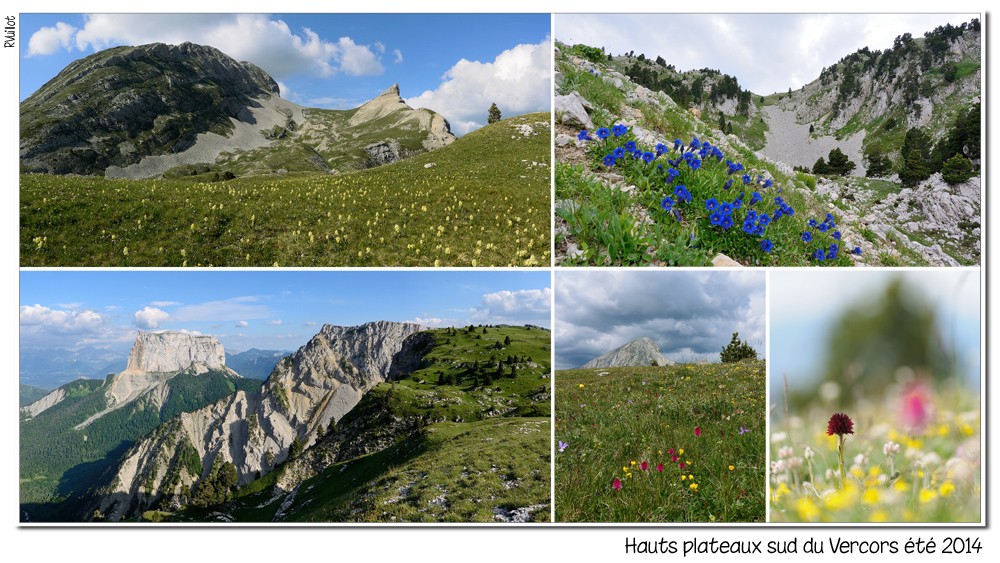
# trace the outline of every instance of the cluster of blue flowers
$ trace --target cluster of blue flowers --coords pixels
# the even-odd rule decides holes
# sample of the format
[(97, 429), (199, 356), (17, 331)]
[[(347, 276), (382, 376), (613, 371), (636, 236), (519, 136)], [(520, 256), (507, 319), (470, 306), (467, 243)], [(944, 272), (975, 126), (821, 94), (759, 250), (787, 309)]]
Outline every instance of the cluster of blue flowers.
[[(628, 126), (617, 124), (610, 129), (601, 127), (594, 133), (609, 152), (601, 159), (604, 166), (612, 169), (624, 159), (650, 164), (662, 156), (666, 162), (656, 165), (656, 169), (665, 182), (667, 192), (660, 203), (662, 209), (679, 221), (683, 221), (681, 207), (694, 199), (686, 185), (676, 184), (685, 165), (693, 172), (698, 171), (706, 161), (723, 162), (724, 154), (718, 147), (694, 137), (688, 144), (675, 138), (672, 148), (663, 143), (656, 144), (653, 152), (641, 150), (635, 141), (630, 140), (619, 146), (614, 143), (602, 143), (613, 135), (616, 139), (628, 133)], [(761, 237), (760, 248), (765, 253), (771, 253), (775, 246), (771, 240), (763, 237), (768, 227), (784, 216), (794, 216), (795, 209), (779, 196), (773, 198), (774, 208), (771, 214), (756, 206), (766, 199), (760, 191), (772, 188), (773, 180), (763, 175), (746, 170), (742, 163), (725, 159), (725, 164), (728, 177), (722, 187), (725, 191), (731, 189), (735, 181), (741, 181), (744, 190), (730, 201), (720, 201), (713, 197), (704, 201), (710, 225), (726, 232), (741, 220), (733, 214), (743, 209), (742, 232), (751, 237)], [(811, 218), (808, 225), (820, 233), (828, 233), (834, 240), (829, 247), (816, 248), (811, 257), (819, 261), (835, 260), (840, 250), (841, 232), (835, 231), (836, 225), (832, 213), (821, 223)], [(807, 244), (814, 239), (813, 232), (802, 232), (802, 238)], [(581, 140), (594, 140), (588, 131), (584, 130), (577, 137)], [(852, 252), (860, 256), (860, 248), (856, 247)]]
[[(825, 248), (822, 244), (812, 252), (811, 257), (819, 262), (826, 260), (835, 260), (840, 250), (842, 235), (841, 231), (836, 230), (836, 221), (832, 214), (828, 213), (822, 223), (811, 217), (807, 223), (810, 228), (814, 229), (820, 233), (826, 234), (835, 241)], [(818, 239), (820, 235), (815, 235), (808, 230), (801, 233), (801, 237), (804, 242), (809, 243), (815, 241), (819, 242)], [(850, 253), (861, 256), (861, 249), (857, 245)]]

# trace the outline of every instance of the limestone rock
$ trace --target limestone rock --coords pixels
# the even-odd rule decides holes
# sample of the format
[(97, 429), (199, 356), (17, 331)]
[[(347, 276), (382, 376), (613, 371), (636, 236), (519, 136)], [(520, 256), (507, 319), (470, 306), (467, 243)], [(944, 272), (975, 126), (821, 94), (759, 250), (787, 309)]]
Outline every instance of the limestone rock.
[(715, 256), (712, 261), (712, 265), (715, 267), (743, 267), (740, 263), (725, 255), (720, 253)]
[(659, 366), (673, 365), (673, 362), (660, 353), (659, 349), (655, 342), (647, 336), (632, 341), (612, 351), (602, 355), (586, 363), (581, 369), (589, 369), (611, 367), (636, 366), (651, 366), (654, 362)]
[(365, 392), (395, 374), (409, 372), (422, 343), (421, 326), (411, 323), (379, 321), (351, 327), (327, 325), (295, 353), (282, 359), (258, 393), (239, 392), (202, 409), (184, 414), (134, 446), (126, 453), (117, 474), (102, 489), (97, 508), (112, 520), (132, 514), (153, 502), (178, 495), (182, 486), (190, 486), (201, 477), (176, 468), (182, 477), (167, 482), (171, 464), (157, 460), (176, 460), (179, 449), (190, 444), (208, 469), (217, 456), (235, 465), (240, 483), (250, 482), (257, 473), (265, 474), (285, 460), (294, 441), (309, 447), (332, 421), (338, 421), (359, 402)]
[(571, 126), (589, 129), (593, 129), (594, 125), (583, 104), (583, 99), (577, 92), (573, 92), (567, 95), (555, 97), (554, 111), (558, 118), (560, 123)]

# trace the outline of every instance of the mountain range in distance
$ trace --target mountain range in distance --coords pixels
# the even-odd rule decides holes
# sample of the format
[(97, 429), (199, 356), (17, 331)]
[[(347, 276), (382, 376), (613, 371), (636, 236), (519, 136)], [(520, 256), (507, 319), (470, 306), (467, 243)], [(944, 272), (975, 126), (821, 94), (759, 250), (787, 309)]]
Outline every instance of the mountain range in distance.
[[(352, 327), (326, 326), (298, 351), (281, 357), (265, 381), (244, 378), (230, 367), (224, 348), (212, 337), (173, 332), (139, 332), (124, 370), (100, 380), (80, 380), (60, 387), (21, 409), (21, 521), (143, 520), (162, 521), (296, 521), (413, 520), (530, 521), (547, 518), (548, 491), (550, 332), (537, 327), (489, 326), (430, 330), (415, 324), (380, 321)], [(429, 509), (418, 499), (432, 491), (449, 500)], [(243, 354), (273, 360), (282, 354), (252, 350)], [(472, 498), (494, 498), (483, 506), (468, 504)], [(453, 486), (459, 472), (466, 475), (463, 486)], [(507, 468), (497, 479), (490, 467)], [(495, 439), (506, 445), (499, 449), (490, 443)], [(344, 487), (355, 492), (344, 497)]]

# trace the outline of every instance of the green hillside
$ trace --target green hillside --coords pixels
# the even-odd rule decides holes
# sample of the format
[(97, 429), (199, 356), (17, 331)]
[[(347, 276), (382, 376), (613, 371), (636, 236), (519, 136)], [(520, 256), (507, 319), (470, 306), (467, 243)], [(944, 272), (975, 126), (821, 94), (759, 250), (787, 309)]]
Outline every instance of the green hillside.
[(179, 374), (170, 379), (167, 399), (158, 408), (147, 395), (106, 414), (79, 430), (73, 428), (107, 407), (105, 392), (110, 381), (81, 379), (63, 386), (66, 396), (61, 402), (32, 418), (22, 415), (20, 426), (20, 501), (34, 521), (68, 518), (74, 508), (73, 499), (85, 494), (103, 472), (114, 464), (119, 456), (138, 439), (162, 423), (184, 412), (194, 410), (240, 390), (254, 390), (260, 387), (260, 380), (236, 378), (220, 372), (209, 372), (201, 375)]
[[(230, 502), (204, 508), (190, 508), (179, 513), (149, 512), (144, 518), (189, 521), (215, 520), (256, 521), (445, 521), (449, 522), (548, 521), (551, 506), (549, 476), (550, 452), (550, 331), (533, 327), (482, 327), (429, 330), (433, 341), (422, 355), (421, 367), (398, 380), (377, 385), (315, 445), (270, 473), (232, 493)], [(298, 474), (306, 477), (291, 496), (274, 485)]]
[(102, 178), (22, 174), (20, 193), (21, 266), (470, 266), (544, 266), (550, 264), (550, 115), (538, 113), (509, 118), (464, 136), (448, 146), (381, 167), (340, 175), (294, 174), (240, 178), (216, 183), (191, 179), (113, 180)]
[(45, 389), (31, 385), (21, 384), (19, 386), (19, 406), (23, 407), (32, 403), (43, 397), (51, 391), (51, 389)]

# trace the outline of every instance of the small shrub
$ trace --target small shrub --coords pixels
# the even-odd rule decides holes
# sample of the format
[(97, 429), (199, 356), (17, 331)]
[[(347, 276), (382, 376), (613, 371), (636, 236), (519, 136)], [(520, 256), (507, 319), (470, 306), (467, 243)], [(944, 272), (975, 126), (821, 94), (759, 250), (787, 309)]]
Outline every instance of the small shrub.
[(738, 336), (738, 332), (734, 332), (730, 343), (721, 350), (721, 361), (724, 363), (734, 363), (744, 359), (750, 359), (755, 360), (757, 356), (756, 351), (747, 343), (740, 340)]

